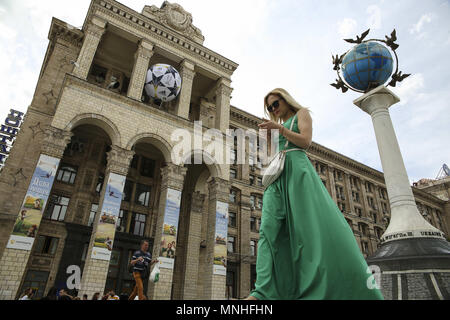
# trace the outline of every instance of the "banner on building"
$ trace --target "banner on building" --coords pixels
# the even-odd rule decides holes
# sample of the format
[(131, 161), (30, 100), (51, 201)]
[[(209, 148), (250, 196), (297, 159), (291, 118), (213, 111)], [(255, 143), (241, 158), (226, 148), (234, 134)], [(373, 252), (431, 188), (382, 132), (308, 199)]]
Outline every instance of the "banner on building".
[(228, 203), (220, 202), (218, 200), (216, 207), (216, 217), (215, 238), (214, 255), (213, 274), (226, 276), (227, 245), (228, 221)]
[(181, 191), (176, 190), (172, 189), (168, 189), (165, 209), (164, 216), (163, 226), (159, 258), (160, 263), (159, 268), (174, 269), (174, 262), (179, 218), (181, 198)]
[(25, 197), (6, 248), (31, 251), (37, 231), (39, 227), (45, 207), (51, 191), (58, 167), (60, 159), (45, 155), (41, 155), (33, 175)]
[(101, 260), (109, 261), (111, 256), (115, 234), (117, 224), (122, 200), (122, 195), (126, 177), (110, 172), (107, 184), (99, 219), (95, 233), (94, 245), (92, 251), (91, 258)]

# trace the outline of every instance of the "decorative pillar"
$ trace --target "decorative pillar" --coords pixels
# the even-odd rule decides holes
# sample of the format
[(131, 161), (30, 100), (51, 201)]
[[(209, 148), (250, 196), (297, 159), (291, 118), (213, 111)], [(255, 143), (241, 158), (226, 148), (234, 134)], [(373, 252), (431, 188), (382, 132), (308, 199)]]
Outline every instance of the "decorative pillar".
[(186, 249), (185, 278), (183, 279), (184, 283), (183, 288), (183, 300), (193, 300), (198, 298), (197, 291), (197, 284), (199, 265), (201, 234), (202, 220), (203, 206), (206, 195), (197, 191), (193, 193), (190, 215), (189, 226), (189, 233), (187, 238)]
[(350, 174), (346, 173), (344, 173), (344, 180), (347, 192), (348, 203), (349, 207), (349, 212), (354, 213), (355, 211), (353, 198), (352, 194), (352, 190), (350, 180)]
[(97, 17), (93, 17), (91, 21), (88, 25), (85, 31), (84, 42), (78, 57), (77, 64), (73, 70), (73, 74), (77, 77), (86, 80), (88, 75), (94, 58), (99, 44), (103, 35), (106, 31), (106, 21), (103, 20)]
[[(152, 256), (153, 259), (158, 258), (159, 262), (160, 273), (159, 280), (156, 284), (149, 280), (148, 288), (148, 297), (153, 300), (170, 300), (171, 296), (173, 279), (174, 259), (176, 252), (176, 244), (181, 196), (187, 171), (186, 167), (176, 165), (172, 163), (168, 163), (165, 167), (161, 168), (161, 173), (162, 177), (159, 204), (156, 223), (156, 228)], [(175, 247), (172, 243), (175, 242)]]
[(186, 119), (189, 119), (189, 113), (191, 97), (192, 94), (193, 80), (196, 74), (194, 70), (195, 65), (187, 60), (183, 60), (181, 64), (180, 73), (182, 80), (182, 87), (179, 96), (176, 108), (176, 113), (177, 115)]
[(334, 178), (334, 173), (333, 175), (334, 169), (334, 167), (329, 165), (328, 166), (328, 172), (330, 185), (331, 195), (334, 201), (337, 203), (337, 198), (335, 186), (336, 186)]
[(137, 51), (135, 54), (135, 61), (128, 91), (128, 97), (136, 100), (141, 101), (146, 78), (150, 60), (154, 53), (153, 48), (155, 47), (151, 43), (144, 39), (140, 39), (142, 40), (139, 42)]
[(216, 111), (215, 124), (215, 128), (220, 130), (221, 132), (226, 133), (226, 130), (229, 129), (230, 108), (230, 104), (231, 94), (233, 90), (230, 86), (231, 82), (230, 80), (223, 78), (218, 80), (216, 92)]
[(230, 189), (230, 182), (216, 177), (211, 177), (207, 180), (209, 193), (208, 216), (208, 227), (206, 241), (207, 245), (206, 250), (206, 267), (204, 278), (204, 300), (224, 300), (226, 296), (226, 268), (227, 246), (228, 214), (228, 205)]
[(86, 294), (91, 297), (95, 292), (103, 293), (107, 278), (112, 248), (121, 204), (123, 190), (130, 163), (135, 153), (134, 151), (126, 150), (113, 145), (111, 150), (107, 155), (107, 168), (105, 174), (105, 182), (103, 185), (100, 197), (99, 210), (95, 216), (93, 228), (81, 281), (80, 295)]
[(41, 221), (60, 161), (63, 156), (64, 151), (71, 138), (73, 133), (52, 127), (50, 127), (45, 130), (45, 136), (36, 168), (29, 184), (28, 189), (21, 207), (18, 209), (19, 213), (6, 247), (0, 261), (0, 300), (13, 300), (17, 295), (33, 245)]
[(400, 101), (397, 96), (384, 86), (380, 86), (354, 101), (356, 105), (371, 116), (373, 124), (381, 160), (391, 209), (391, 218), (390, 223), (385, 233), (382, 237), (382, 242), (396, 240), (400, 238), (429, 237), (445, 239), (444, 234), (439, 230), (431, 225), (422, 217), (417, 208), (398, 143), (388, 109), (390, 107)]
[(251, 255), (250, 248), (250, 240), (251, 242), (250, 233), (251, 235), (250, 224), (251, 211), (250, 206), (250, 195), (242, 195), (242, 200), (241, 211), (239, 215), (240, 219), (239, 228), (240, 250), (239, 249), (240, 256), (239, 263), (240, 261), (239, 271), (240, 275), (239, 292), (240, 297), (248, 296), (250, 293), (251, 287), (250, 289), (251, 266), (250, 259)]
[[(368, 203), (366, 188), (366, 183), (367, 181), (362, 181), (361, 179), (361, 193), (363, 209), (363, 213), (362, 216), (366, 218), (368, 218), (370, 217), (369, 212), (370, 214), (370, 207)], [(364, 184), (362, 183), (364, 182)]]

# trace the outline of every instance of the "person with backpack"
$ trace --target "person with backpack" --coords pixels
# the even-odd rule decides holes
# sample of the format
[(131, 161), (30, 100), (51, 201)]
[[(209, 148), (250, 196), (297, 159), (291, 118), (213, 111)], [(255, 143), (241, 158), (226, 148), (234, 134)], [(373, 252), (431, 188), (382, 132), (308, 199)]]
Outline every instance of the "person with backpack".
[(146, 240), (142, 240), (140, 250), (136, 251), (133, 255), (130, 262), (130, 271), (132, 271), (135, 282), (135, 286), (128, 300), (134, 300), (137, 295), (140, 300), (147, 300), (147, 298), (144, 294), (143, 283), (143, 279), (147, 279), (149, 275), (149, 271), (152, 265), (158, 262), (158, 259), (152, 260), (152, 255), (148, 252), (149, 242)]

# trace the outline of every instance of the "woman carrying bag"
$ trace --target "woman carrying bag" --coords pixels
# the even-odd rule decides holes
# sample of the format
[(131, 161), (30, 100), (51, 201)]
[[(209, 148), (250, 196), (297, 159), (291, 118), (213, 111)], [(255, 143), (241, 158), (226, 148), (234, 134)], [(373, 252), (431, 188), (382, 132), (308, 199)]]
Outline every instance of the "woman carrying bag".
[(309, 110), (299, 105), (285, 89), (274, 89), (264, 99), (266, 115), (268, 111), (271, 119), (259, 125), (261, 129), (268, 129), (270, 141), (270, 129), (279, 129), (279, 150), (297, 149), (285, 153), (283, 170), (275, 181), (268, 185), (264, 193), (256, 269), (257, 277), (254, 289), (246, 300), (296, 300), (300, 299), (319, 300), (351, 300), (358, 299), (371, 300), (384, 299), (380, 291), (372, 285), (373, 274), (367, 272), (368, 266), (361, 252), (351, 229), (312, 165), (306, 153), (312, 141), (312, 121)]

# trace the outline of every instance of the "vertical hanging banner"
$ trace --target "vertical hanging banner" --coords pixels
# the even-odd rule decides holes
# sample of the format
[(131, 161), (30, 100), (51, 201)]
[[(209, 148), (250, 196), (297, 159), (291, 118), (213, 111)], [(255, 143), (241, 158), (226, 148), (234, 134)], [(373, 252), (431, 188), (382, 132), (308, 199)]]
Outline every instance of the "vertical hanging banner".
[(92, 251), (91, 258), (99, 260), (104, 260), (108, 261), (110, 260), (116, 228), (122, 200), (122, 195), (126, 177), (110, 172), (107, 184), (99, 219), (95, 233), (94, 244)]
[(181, 191), (176, 190), (172, 189), (168, 189), (165, 209), (164, 216), (162, 235), (161, 239), (160, 256), (158, 260), (160, 261), (159, 266), (160, 268), (173, 269), (174, 267), (174, 262), (176, 246), (177, 234), (179, 219), (180, 206), (181, 198)]
[(226, 276), (227, 243), (228, 223), (228, 203), (220, 202), (218, 200), (216, 207), (216, 215), (215, 240), (214, 253), (213, 274), (219, 275)]
[(8, 243), (7, 248), (31, 251), (37, 231), (39, 227), (46, 204), (49, 197), (59, 164), (60, 159), (45, 155), (41, 155), (33, 175), (25, 197)]

